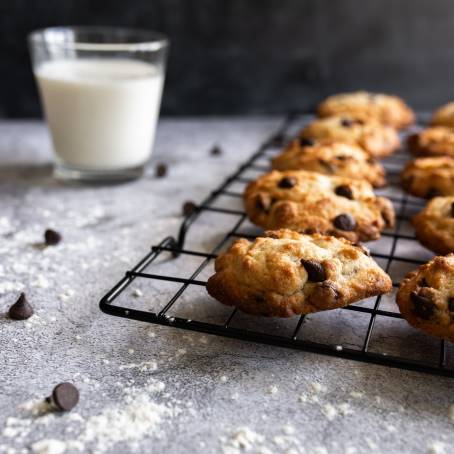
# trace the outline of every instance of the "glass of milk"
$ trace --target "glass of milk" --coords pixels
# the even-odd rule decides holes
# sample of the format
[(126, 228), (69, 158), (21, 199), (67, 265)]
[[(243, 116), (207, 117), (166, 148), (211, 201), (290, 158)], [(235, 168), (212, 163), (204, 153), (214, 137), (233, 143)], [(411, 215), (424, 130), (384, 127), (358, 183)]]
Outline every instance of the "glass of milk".
[(66, 180), (96, 182), (111, 182), (128, 180), (140, 177), (151, 154), (160, 107), (164, 80), (168, 41), (163, 35), (150, 31), (103, 27), (56, 27), (33, 32), (29, 37), (33, 68), (51, 135), (56, 158), (55, 175), (58, 179)]

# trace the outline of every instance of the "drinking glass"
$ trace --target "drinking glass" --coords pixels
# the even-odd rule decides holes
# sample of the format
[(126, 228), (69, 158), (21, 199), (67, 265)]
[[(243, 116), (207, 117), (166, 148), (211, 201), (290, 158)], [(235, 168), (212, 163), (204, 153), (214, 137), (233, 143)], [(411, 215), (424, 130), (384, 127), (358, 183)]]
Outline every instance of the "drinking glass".
[(159, 113), (164, 80), (168, 41), (162, 34), (152, 31), (105, 27), (53, 27), (33, 32), (29, 35), (29, 44), (34, 72), (52, 139), (55, 157), (54, 176), (63, 180), (98, 182), (112, 182), (134, 179), (142, 174), (152, 150)]

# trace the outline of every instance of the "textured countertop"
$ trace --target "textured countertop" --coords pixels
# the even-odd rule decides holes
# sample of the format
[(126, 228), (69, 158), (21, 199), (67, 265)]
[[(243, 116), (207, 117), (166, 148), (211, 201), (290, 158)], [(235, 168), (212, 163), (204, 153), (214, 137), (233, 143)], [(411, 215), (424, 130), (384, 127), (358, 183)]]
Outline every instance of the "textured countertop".
[[(454, 452), (454, 414), (450, 414), (454, 387), (451, 379), (193, 333), (108, 316), (98, 311), (99, 298), (158, 241), (168, 234), (176, 234), (181, 220), (181, 204), (188, 199), (200, 201), (279, 125), (282, 118), (219, 119), (163, 120), (160, 125), (154, 155), (148, 172), (141, 181), (117, 186), (101, 187), (63, 186), (53, 181), (50, 174), (51, 148), (44, 124), (37, 122), (2, 122), (0, 130), (0, 453), (29, 452), (30, 448), (41, 453), (80, 452), (259, 453), (386, 453)], [(82, 393), (79, 405), (67, 415), (47, 411), (40, 402), (58, 382), (72, 381)], [(147, 306), (169, 298), (175, 288), (166, 283), (155, 283), (149, 288), (132, 286), (128, 296)], [(5, 314), (21, 290), (25, 291), (37, 314), (27, 321), (11, 321)], [(44, 249), (39, 246), (44, 231), (48, 226), (60, 231), (65, 239), (60, 245)], [(197, 262), (164, 262), (167, 271), (188, 276)], [(362, 326), (341, 317), (342, 335), (349, 341)], [(168, 164), (168, 176), (156, 179), (153, 168), (158, 161)], [(211, 240), (203, 229), (195, 231), (194, 241), (206, 246)], [(201, 314), (210, 316), (224, 310), (211, 301)], [(221, 146), (224, 154), (212, 157), (208, 151), (215, 143)]]

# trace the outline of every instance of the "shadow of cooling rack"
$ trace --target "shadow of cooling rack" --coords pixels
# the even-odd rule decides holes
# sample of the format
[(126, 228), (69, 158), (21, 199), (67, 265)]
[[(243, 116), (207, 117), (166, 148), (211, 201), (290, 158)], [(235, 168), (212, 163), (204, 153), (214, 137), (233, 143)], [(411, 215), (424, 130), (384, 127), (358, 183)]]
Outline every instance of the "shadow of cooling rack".
[[(384, 232), (381, 239), (368, 244), (373, 257), (392, 276), (394, 289), (392, 294), (368, 299), (341, 309), (326, 311), (290, 319), (274, 319), (250, 316), (216, 302), (208, 296), (204, 288), (208, 277), (213, 273), (213, 260), (238, 237), (254, 238), (261, 232), (249, 222), (243, 210), (241, 197), (246, 184), (269, 169), (269, 158), (279, 152), (283, 141), (292, 137), (312, 117), (305, 115), (290, 115), (278, 131), (274, 132), (247, 160), (184, 219), (177, 237), (169, 236), (151, 248), (141, 261), (125, 272), (124, 276), (100, 301), (100, 309), (107, 314), (182, 329), (349, 359), (445, 376), (454, 376), (454, 365), (450, 358), (451, 344), (425, 335), (409, 326), (402, 318), (394, 301), (396, 288), (406, 273), (431, 258), (431, 254), (416, 242), (409, 220), (412, 215), (424, 206), (424, 201), (404, 194), (397, 185), (399, 172), (409, 156), (403, 149), (384, 161), (391, 185), (376, 192), (391, 199), (396, 209), (397, 219), (395, 228)], [(133, 282), (141, 297), (125, 291)]]

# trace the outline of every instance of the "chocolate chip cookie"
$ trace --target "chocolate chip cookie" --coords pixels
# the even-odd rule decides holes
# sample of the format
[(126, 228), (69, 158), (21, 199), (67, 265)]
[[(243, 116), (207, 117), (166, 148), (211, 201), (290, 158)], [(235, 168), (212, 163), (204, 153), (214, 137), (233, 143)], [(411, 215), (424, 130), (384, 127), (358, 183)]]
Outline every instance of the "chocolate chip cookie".
[(442, 126), (433, 126), (425, 129), (417, 133), (410, 135), (407, 142), (409, 148), (412, 153), (419, 156), (449, 156), (454, 157), (454, 129)]
[(354, 242), (378, 239), (382, 230), (394, 225), (394, 210), (390, 201), (382, 197), (376, 197), (370, 184), (365, 181), (336, 176), (329, 176), (307, 171), (272, 171), (249, 184), (244, 195), (246, 212), (252, 222), (266, 229), (286, 228), (305, 233), (320, 233), (346, 238)]
[(386, 184), (385, 171), (382, 165), (374, 159), (369, 157), (367, 153), (361, 148), (355, 145), (342, 142), (315, 143), (306, 139), (296, 139), (290, 143), (284, 151), (272, 160), (272, 168), (278, 170), (306, 170), (329, 175), (345, 176), (350, 178), (366, 180), (375, 187), (381, 187)]
[(389, 292), (392, 288), (392, 283), (389, 277), (368, 254), (367, 250), (359, 245), (355, 245), (346, 240), (317, 234), (307, 235), (284, 229), (269, 232), (251, 242), (245, 239), (239, 239), (223, 254), (216, 259), (215, 266), (216, 273), (208, 279), (207, 292), (223, 304), (237, 307), (242, 311), (257, 315), (280, 317), (286, 317), (342, 307), (368, 297)]
[(398, 129), (404, 128), (414, 123), (415, 119), (415, 115), (409, 106), (399, 97), (390, 95), (375, 93), (371, 93), (364, 91), (357, 91), (359, 92), (346, 93), (330, 96), (319, 105), (317, 110), (319, 117), (339, 116), (346, 115), (352, 118), (367, 120), (371, 119)]
[(385, 126), (374, 120), (367, 120), (356, 119), (345, 116), (337, 116), (314, 120), (303, 129), (300, 134), (301, 138), (317, 141), (341, 141), (359, 146), (365, 150), (372, 157), (385, 157), (391, 154), (400, 147), (400, 140), (398, 134), (393, 127)]
[(406, 165), (401, 173), (401, 180), (402, 186), (406, 191), (415, 196), (429, 199), (438, 196), (443, 196), (454, 195), (454, 158), (448, 157), (426, 157), (414, 159)]
[(408, 274), (400, 286), (396, 299), (402, 316), (413, 326), (431, 335), (454, 341), (454, 254), (449, 255), (436, 257), (428, 263), (423, 265), (417, 270)]
[(436, 197), (432, 199), (420, 213), (413, 217), (412, 222), (415, 229), (416, 236), (423, 245), (436, 253), (444, 255), (449, 253), (454, 252), (454, 196), (449, 197)]
[(443, 126), (450, 127), (454, 128), (454, 102), (449, 102), (438, 109), (434, 113), (431, 120), (431, 125), (438, 126)]

